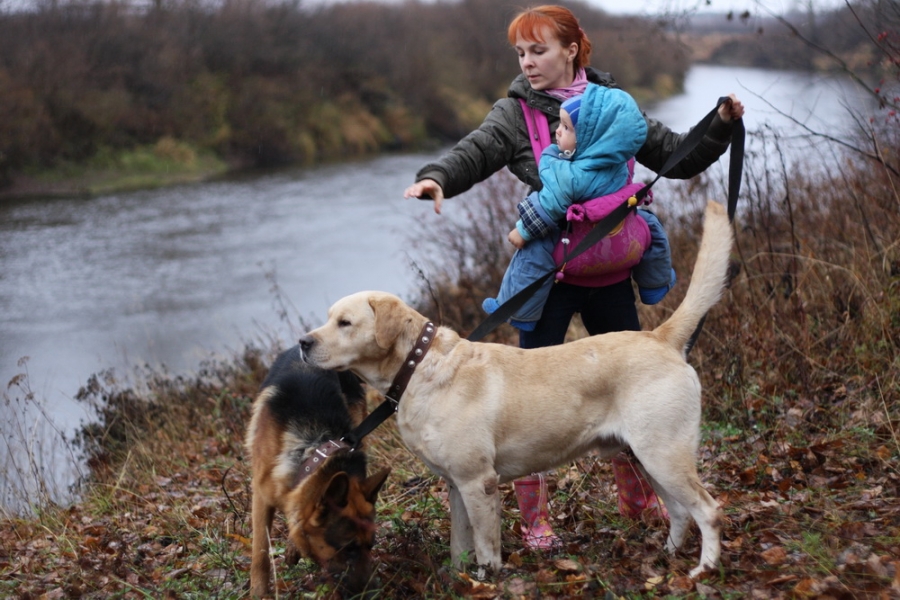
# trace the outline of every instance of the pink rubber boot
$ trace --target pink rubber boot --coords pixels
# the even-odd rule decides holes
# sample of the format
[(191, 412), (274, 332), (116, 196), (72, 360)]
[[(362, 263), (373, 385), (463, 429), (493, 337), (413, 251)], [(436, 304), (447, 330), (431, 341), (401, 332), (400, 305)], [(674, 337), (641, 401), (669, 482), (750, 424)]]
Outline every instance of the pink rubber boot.
[(561, 540), (554, 532), (549, 523), (548, 502), (548, 488), (544, 475), (539, 473), (514, 481), (514, 488), (523, 523), (521, 527), (525, 544), (528, 548), (542, 550), (550, 549), (561, 545)]
[(622, 452), (612, 459), (613, 470), (618, 490), (618, 506), (620, 514), (628, 518), (636, 519), (645, 514), (650, 517), (668, 520), (669, 516), (664, 505), (637, 467), (637, 459), (628, 453)]

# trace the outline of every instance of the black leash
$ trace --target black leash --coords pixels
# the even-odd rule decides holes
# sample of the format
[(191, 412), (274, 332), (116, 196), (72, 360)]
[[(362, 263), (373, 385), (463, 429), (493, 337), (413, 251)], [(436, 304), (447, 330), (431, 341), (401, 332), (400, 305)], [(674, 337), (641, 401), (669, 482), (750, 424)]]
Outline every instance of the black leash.
[[(563, 264), (585, 252), (593, 245), (606, 236), (626, 218), (647, 195), (654, 184), (693, 151), (705, 135), (720, 106), (730, 99), (721, 96), (714, 108), (693, 128), (664, 164), (654, 180), (643, 187), (632, 197), (622, 203), (600, 221), (593, 228), (571, 252), (564, 257)], [(507, 321), (551, 277), (555, 276), (561, 265), (557, 265), (555, 269), (540, 277), (500, 306), (470, 333), (467, 339), (471, 341), (479, 341), (501, 324)], [(741, 119), (733, 120), (730, 158), (728, 211), (729, 219), (733, 221), (740, 189), (743, 163), (745, 128)], [(688, 344), (688, 350), (692, 347), (702, 327), (703, 319)]]
[[(745, 142), (745, 129), (742, 119), (734, 120), (730, 149), (729, 182), (727, 212), (729, 220), (733, 225), (741, 185)], [(706, 314), (700, 320), (695, 330), (685, 346), (685, 357), (689, 354), (698, 339), (706, 320)]]

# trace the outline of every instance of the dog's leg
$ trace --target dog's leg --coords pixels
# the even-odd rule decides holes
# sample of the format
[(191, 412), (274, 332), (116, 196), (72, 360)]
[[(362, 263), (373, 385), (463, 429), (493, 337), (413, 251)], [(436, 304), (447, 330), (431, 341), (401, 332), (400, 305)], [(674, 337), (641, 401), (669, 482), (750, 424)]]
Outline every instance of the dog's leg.
[(667, 488), (662, 485), (644, 469), (642, 464), (639, 467), (654, 490), (664, 503), (669, 516), (669, 532), (666, 544), (666, 549), (669, 553), (673, 553), (683, 545), (691, 524), (693, 520), (689, 510), (673, 496), (668, 492)]
[(651, 483), (666, 503), (670, 517), (670, 533), (667, 542), (667, 550), (672, 553), (679, 548), (685, 539), (692, 516), (700, 529), (702, 538), (700, 564), (689, 573), (693, 577), (706, 570), (714, 569), (718, 565), (720, 556), (720, 537), (724, 519), (721, 509), (713, 498), (702, 486), (694, 464), (694, 453), (689, 447), (673, 444), (667, 448), (666, 460), (661, 453), (655, 453), (652, 459), (640, 458)]
[(701, 530), (702, 540), (702, 546), (699, 566), (691, 570), (690, 574), (693, 578), (704, 571), (713, 569), (718, 566), (720, 558), (721, 531), (724, 525), (724, 516), (720, 506), (703, 487), (697, 477), (690, 483), (695, 487), (699, 502), (693, 515)]
[(474, 559), (474, 552), (475, 548), (472, 527), (466, 507), (458, 488), (453, 482), (447, 481), (449, 489), (449, 499), (451, 514), (451, 537), (450, 544), (452, 564), (455, 569), (462, 570), (463, 566), (463, 557), (465, 556), (468, 563)]
[[(477, 562), (480, 565), (487, 566), (497, 571), (502, 566), (500, 547), (501, 528), (500, 515), (500, 496), (498, 487), (499, 479), (496, 473), (491, 473), (472, 481), (466, 481), (459, 484), (459, 494), (467, 514)], [(451, 514), (451, 521), (455, 520), (455, 516)], [(454, 532), (454, 525), (450, 525)]]
[(275, 508), (266, 502), (258, 491), (254, 490), (252, 501), (252, 545), (251, 568), (251, 595), (255, 597), (261, 597), (267, 594), (269, 587), (271, 568), (269, 553), (269, 539), (271, 527), (274, 518)]

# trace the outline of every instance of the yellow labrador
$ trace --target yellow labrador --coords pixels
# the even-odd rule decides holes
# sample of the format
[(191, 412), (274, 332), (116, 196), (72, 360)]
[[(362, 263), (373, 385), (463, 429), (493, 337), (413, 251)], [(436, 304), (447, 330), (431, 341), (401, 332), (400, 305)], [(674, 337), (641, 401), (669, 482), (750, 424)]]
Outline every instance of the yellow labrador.
[[(699, 565), (691, 571), (692, 577), (717, 565), (720, 555), (721, 509), (701, 484), (695, 465), (701, 415), (701, 386), (695, 371), (685, 360), (685, 346), (702, 317), (721, 297), (734, 235), (722, 205), (710, 201), (706, 210), (703, 238), (686, 298), (670, 318), (653, 331), (625, 331), (590, 337), (559, 346), (526, 350), (499, 344), (468, 342), (444, 326), (437, 329), (431, 346), (412, 375), (396, 416), (399, 430), (408, 448), (449, 483), (452, 524), (450, 548), (454, 566), (460, 569), (463, 552), (474, 552), (477, 563), (497, 569), (501, 567), (499, 483), (558, 466), (592, 451), (609, 458), (629, 446), (643, 466), (651, 484), (667, 506), (671, 522), (667, 548), (672, 553), (684, 542), (692, 517), (699, 525), (703, 541)], [(306, 362), (326, 369), (351, 370), (376, 389), (385, 394), (428, 320), (393, 295), (381, 292), (362, 292), (341, 299), (329, 309), (327, 322), (299, 340)]]

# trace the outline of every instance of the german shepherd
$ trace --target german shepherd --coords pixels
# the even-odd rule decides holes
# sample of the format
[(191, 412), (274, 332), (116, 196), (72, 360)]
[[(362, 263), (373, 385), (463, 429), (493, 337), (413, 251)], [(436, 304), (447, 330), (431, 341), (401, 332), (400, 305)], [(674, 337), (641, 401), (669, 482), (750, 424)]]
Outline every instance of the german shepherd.
[(375, 533), (375, 500), (391, 469), (383, 469), (367, 478), (365, 450), (327, 444), (348, 434), (367, 414), (365, 392), (359, 379), (353, 374), (322, 370), (303, 363), (297, 346), (278, 355), (255, 399), (245, 442), (252, 463), (252, 537), (251, 592), (254, 597), (268, 594), (271, 572), (269, 538), (275, 510), (279, 509), (286, 516), (290, 540), (296, 549), (287, 553), (294, 563), (301, 556), (312, 559), (336, 579), (342, 592), (356, 594), (366, 589), (372, 574), (371, 552)]

